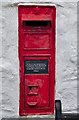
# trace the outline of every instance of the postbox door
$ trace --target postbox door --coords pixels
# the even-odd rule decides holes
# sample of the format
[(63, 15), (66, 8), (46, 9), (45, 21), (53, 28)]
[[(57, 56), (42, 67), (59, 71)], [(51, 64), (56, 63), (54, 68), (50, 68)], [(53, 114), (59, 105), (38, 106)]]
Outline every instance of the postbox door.
[(41, 107), (46, 108), (48, 108), (50, 104), (49, 101), (50, 103), (49, 97), (50, 99), (49, 90), (50, 92), (49, 87), (50, 78), (49, 73), (49, 66), (50, 60), (48, 56), (48, 58), (44, 57), (42, 58), (28, 58), (30, 59), (26, 58), (24, 61), (24, 70), (25, 78), (24, 76), (25, 82), (25, 107), (28, 108), (43, 108)]

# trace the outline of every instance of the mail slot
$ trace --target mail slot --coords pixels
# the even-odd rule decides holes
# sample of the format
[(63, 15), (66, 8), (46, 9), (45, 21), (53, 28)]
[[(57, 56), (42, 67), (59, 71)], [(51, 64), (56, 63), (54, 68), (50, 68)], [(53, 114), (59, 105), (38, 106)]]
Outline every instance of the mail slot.
[(23, 3), (18, 5), (18, 24), (19, 22), (18, 29), (19, 40), (18, 42), (19, 62), (20, 83), (20, 101), (19, 114), (23, 116), (31, 114), (54, 114), (54, 105), (55, 101), (54, 97), (55, 93), (55, 29), (56, 13), (56, 9), (54, 5), (45, 5), (39, 4), (35, 5), (34, 3), (33, 5), (27, 4), (23, 4)]

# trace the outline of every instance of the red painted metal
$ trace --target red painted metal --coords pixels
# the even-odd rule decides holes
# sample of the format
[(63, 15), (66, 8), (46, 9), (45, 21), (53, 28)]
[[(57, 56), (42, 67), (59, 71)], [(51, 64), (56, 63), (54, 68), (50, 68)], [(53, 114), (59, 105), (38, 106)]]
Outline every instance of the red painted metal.
[[(18, 8), (18, 20), (19, 26), (18, 30), (19, 42), (18, 49), (19, 57), (20, 75), (20, 105), (19, 112), (20, 110), (20, 115), (24, 116), (30, 114), (54, 114), (54, 107), (55, 99), (54, 101), (55, 89), (55, 28), (56, 14), (56, 10), (55, 6), (33, 5), (19, 5)], [(29, 62), (29, 61), (34, 63), (28, 64), (26, 66), (25, 62)], [(38, 68), (39, 70), (38, 73), (35, 73), (37, 71), (33, 71), (33, 69), (37, 70)], [(24, 67), (30, 66), (30, 65), (32, 66), (26, 69), (29, 69), (25, 71), (26, 68)], [(27, 71), (29, 72), (30, 70), (30, 68), (33, 73), (27, 73)], [(41, 74), (39, 71), (42, 71)], [(37, 63), (34, 62), (36, 61)], [(41, 69), (40, 67), (41, 64)], [(48, 66), (47, 68), (45, 67)], [(42, 70), (43, 68), (43, 72)], [(46, 68), (46, 72), (45, 70)]]

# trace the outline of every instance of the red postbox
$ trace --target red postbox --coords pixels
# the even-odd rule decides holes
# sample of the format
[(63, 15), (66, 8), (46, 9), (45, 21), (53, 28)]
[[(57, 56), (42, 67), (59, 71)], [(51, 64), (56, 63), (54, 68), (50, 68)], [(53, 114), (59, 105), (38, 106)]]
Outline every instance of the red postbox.
[(55, 29), (56, 13), (56, 9), (54, 5), (33, 5), (19, 4), (18, 9), (18, 18), (19, 26), (18, 30), (19, 34), (19, 54), (20, 72), (20, 115), (37, 114), (54, 114), (54, 108), (55, 98), (54, 100), (55, 86)]

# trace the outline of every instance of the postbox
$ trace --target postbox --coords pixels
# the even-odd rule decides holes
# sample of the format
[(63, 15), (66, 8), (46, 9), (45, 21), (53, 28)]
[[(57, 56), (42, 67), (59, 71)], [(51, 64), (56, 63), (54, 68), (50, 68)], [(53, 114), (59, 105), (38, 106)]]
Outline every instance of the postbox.
[(55, 29), (56, 13), (56, 9), (54, 5), (34, 4), (19, 4), (18, 7), (18, 22), (19, 24), (18, 29), (19, 43), (18, 47), (19, 57), (19, 61), (20, 81), (20, 105), (19, 112), (20, 110), (20, 115), (27, 115), (32, 114), (30, 115), (37, 114), (54, 114), (54, 105), (55, 101), (54, 97), (55, 93)]

